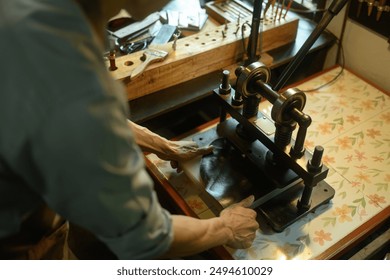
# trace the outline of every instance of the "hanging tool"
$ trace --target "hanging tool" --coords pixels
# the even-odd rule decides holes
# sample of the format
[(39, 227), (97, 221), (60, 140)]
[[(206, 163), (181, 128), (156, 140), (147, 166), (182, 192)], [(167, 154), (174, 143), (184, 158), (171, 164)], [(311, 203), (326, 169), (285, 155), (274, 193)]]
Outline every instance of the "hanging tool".
[(293, 0), (290, 0), (286, 8), (285, 12), (283, 16), (283, 18), (285, 18), (287, 14), (291, 7)]
[(358, 0), (357, 14), (356, 15), (358, 18), (360, 16), (362, 5), (364, 1), (365, 0)]
[(375, 0), (369, 0), (367, 1), (368, 11), (368, 16), (370, 16), (372, 12)]
[(275, 22), (278, 16), (279, 9), (280, 5), (280, 0), (277, 0), (276, 7), (277, 5), (276, 10), (274, 17), (274, 20)]
[(271, 5), (273, 6), (274, 5), (276, 0), (268, 0), (268, 1), (264, 9), (264, 16), (263, 14), (264, 19), (266, 19), (266, 15)]
[(383, 11), (384, 11), (386, 5), (386, 1), (388, 0), (379, 0), (379, 5), (378, 3), (377, 10), (376, 21), (379, 21)]
[(285, 0), (282, 0), (282, 4), (278, 19), (278, 20), (282, 20), (281, 19), (283, 12), (283, 11), (285, 7)]

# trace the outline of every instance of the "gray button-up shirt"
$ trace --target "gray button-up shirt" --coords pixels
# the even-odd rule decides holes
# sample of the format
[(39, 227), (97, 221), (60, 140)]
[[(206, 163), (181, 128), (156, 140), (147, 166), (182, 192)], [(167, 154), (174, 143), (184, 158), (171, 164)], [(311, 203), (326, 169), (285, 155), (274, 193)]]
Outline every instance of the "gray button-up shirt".
[(73, 0), (0, 0), (0, 107), (0, 238), (17, 233), (24, 217), (43, 201), (50, 207), (65, 218), (91, 231), (107, 245), (119, 258), (128, 259), (154, 258), (167, 250), (172, 240), (171, 216), (158, 203), (152, 182), (145, 169), (142, 155), (127, 124), (128, 110), (124, 88), (111, 78), (104, 63), (98, 41), (80, 8)]

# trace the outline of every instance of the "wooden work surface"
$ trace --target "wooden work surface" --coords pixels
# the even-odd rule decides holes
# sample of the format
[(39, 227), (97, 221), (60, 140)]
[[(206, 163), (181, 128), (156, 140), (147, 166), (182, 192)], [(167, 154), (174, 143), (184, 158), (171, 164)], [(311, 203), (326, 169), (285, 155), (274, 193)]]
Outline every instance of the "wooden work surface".
[[(236, 63), (245, 59), (243, 44), (247, 44), (250, 31), (249, 25), (244, 23), (251, 23), (251, 18), (244, 18), (240, 20), (241, 23), (232, 22), (225, 24), (219, 24), (210, 17), (209, 21), (206, 27), (196, 34), (189, 35), (177, 40), (176, 50), (172, 50), (172, 42), (162, 45), (150, 47), (156, 49), (164, 50), (169, 53), (167, 57), (164, 61), (151, 64), (147, 67), (143, 73), (132, 79), (129, 78), (133, 70), (142, 63), (141, 58), (144, 52), (144, 50), (127, 55), (121, 56), (116, 59), (117, 70), (111, 71), (112, 76), (117, 80), (121, 80), (126, 86), (128, 99), (133, 100), (155, 92), (193, 79), (212, 72), (231, 66), (235, 68)], [(259, 39), (264, 62), (269, 64), (273, 61), (265, 52), (278, 48), (294, 41), (296, 37), (299, 21), (297, 17), (289, 15), (279, 20), (267, 20), (263, 22), (261, 35)], [(109, 61), (106, 61), (107, 66), (109, 69)]]
[[(334, 83), (318, 91), (307, 93), (307, 103), (304, 111), (310, 115), (313, 121), (309, 128), (305, 147), (311, 151), (315, 145), (321, 145), (325, 148), (324, 161), (330, 171), (326, 181), (336, 190), (336, 195), (329, 204), (321, 206), (318, 210), (299, 220), (280, 233), (273, 232), (266, 225), (262, 225), (251, 248), (244, 250), (235, 250), (225, 247), (218, 248), (217, 255), (221, 258), (246, 259), (337, 259), (390, 219), (390, 161), (389, 150), (390, 128), (390, 96), (366, 82), (348, 70), (344, 70), (340, 78)], [(196, 167), (200, 162), (200, 158), (191, 162), (193, 174), (177, 173), (171, 168), (168, 162), (159, 159), (154, 155), (147, 155), (146, 162), (149, 170), (157, 184), (156, 188), (166, 194), (182, 213), (205, 219), (215, 216), (212, 210), (213, 205), (204, 189), (195, 183), (194, 178), (198, 176)], [(332, 79), (341, 70), (337, 67), (312, 78), (297, 87), (304, 91), (319, 86)], [(212, 122), (201, 127), (183, 139), (190, 139), (200, 132), (212, 128), (217, 122)], [(266, 102), (261, 102), (260, 110), (269, 115), (271, 106)]]

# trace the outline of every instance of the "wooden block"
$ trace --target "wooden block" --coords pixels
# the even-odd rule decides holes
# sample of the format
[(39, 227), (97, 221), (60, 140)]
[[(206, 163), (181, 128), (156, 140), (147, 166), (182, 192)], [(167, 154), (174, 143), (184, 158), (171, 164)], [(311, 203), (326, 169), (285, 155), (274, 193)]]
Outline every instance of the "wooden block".
[[(229, 24), (217, 26), (213, 29), (209, 29), (178, 40), (176, 51), (172, 50), (172, 43), (161, 45), (158, 48), (169, 52), (168, 56), (164, 61), (150, 65), (143, 73), (130, 81), (131, 72), (142, 63), (141, 59), (143, 51), (138, 52), (120, 57), (116, 58), (116, 63), (117, 69), (111, 72), (114, 78), (118, 80), (122, 80), (125, 84), (127, 89), (128, 99), (132, 100), (146, 95), (178, 84), (224, 68), (237, 63), (245, 59), (244, 54), (243, 42), (247, 43), (250, 32), (249, 27), (241, 34), (241, 28), (237, 29), (236, 23), (227, 23)], [(266, 52), (273, 49), (280, 47), (295, 40), (298, 26), (298, 19), (287, 17), (278, 21), (266, 21), (263, 25), (263, 30), (258, 40), (262, 40), (262, 52)], [(107, 68), (110, 64), (107, 60)]]

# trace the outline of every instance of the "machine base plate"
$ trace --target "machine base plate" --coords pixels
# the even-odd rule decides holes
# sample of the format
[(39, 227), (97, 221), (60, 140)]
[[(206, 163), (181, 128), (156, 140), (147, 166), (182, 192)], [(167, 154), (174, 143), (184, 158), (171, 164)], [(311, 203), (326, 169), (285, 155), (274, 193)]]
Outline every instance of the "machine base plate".
[(201, 178), (205, 185), (205, 190), (225, 208), (232, 204), (236, 203), (250, 195), (255, 195), (255, 201), (251, 207), (258, 213), (259, 219), (264, 218), (274, 231), (280, 232), (299, 219), (314, 211), (320, 206), (327, 203), (333, 198), (335, 193), (334, 189), (323, 180), (312, 189), (310, 208), (303, 210), (298, 209), (297, 205), (304, 188), (303, 180), (291, 170), (279, 165), (274, 165), (267, 162), (267, 155), (268, 149), (259, 141), (249, 141), (237, 135), (236, 130), (237, 122), (233, 119), (229, 119), (216, 127), (197, 135), (193, 139), (200, 146), (213, 144), (215, 148), (213, 154), (205, 155), (202, 159), (200, 170)]

